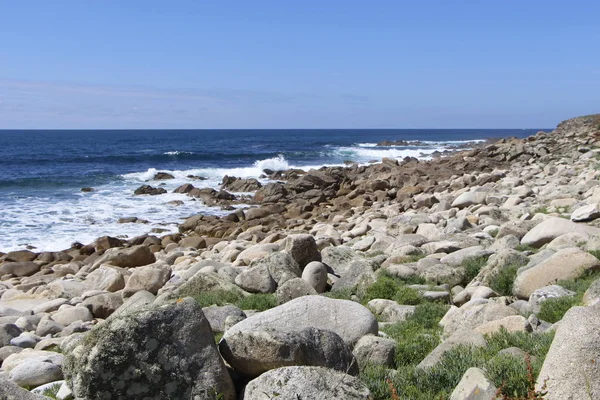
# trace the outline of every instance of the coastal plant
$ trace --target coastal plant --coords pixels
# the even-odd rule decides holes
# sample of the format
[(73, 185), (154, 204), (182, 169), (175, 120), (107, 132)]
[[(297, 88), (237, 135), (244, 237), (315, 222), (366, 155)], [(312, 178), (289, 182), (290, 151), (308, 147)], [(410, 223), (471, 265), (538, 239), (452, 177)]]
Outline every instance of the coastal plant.
[(391, 338), (397, 342), (396, 348), (395, 363), (396, 366), (416, 365), (439, 344), (442, 330), (438, 323), (448, 310), (449, 306), (439, 303), (424, 303), (416, 306), (415, 311), (407, 317), (405, 321), (386, 326), (382, 330)]
[(333, 299), (348, 300), (352, 300), (352, 296), (356, 294), (353, 288), (346, 288), (342, 289), (338, 289), (322, 294), (326, 297)]
[[(466, 371), (472, 367), (481, 368), (487, 376), (499, 389), (498, 395), (508, 400), (537, 399), (542, 397), (531, 397), (532, 383), (536, 385), (534, 377), (538, 375), (553, 338), (553, 333), (540, 333), (510, 332), (502, 330), (486, 336), (488, 347), (476, 347), (465, 345), (458, 346), (446, 352), (435, 366), (425, 369), (415, 368), (421, 357), (416, 357), (410, 361), (396, 366), (395, 370), (389, 369), (379, 366), (367, 366), (361, 370), (361, 379), (370, 388), (375, 400), (388, 400), (393, 398), (393, 389), (399, 398), (420, 400), (448, 398)], [(498, 351), (510, 347), (518, 347), (532, 356), (529, 360), (510, 355), (498, 355)], [(437, 319), (432, 317), (436, 312), (430, 308), (426, 313), (424, 305), (421, 305), (422, 309), (414, 319), (427, 323), (423, 326), (431, 326), (431, 322)], [(399, 341), (407, 331), (397, 327), (390, 333), (396, 333), (395, 339)], [(441, 314), (441, 310), (437, 310), (437, 315)], [(543, 393), (533, 391), (538, 395)]]
[(264, 311), (279, 306), (276, 296), (274, 294), (268, 293), (269, 294), (256, 293), (249, 296), (242, 297), (235, 305), (244, 310), (248, 310), (248, 309), (260, 311)]
[(51, 399), (57, 399), (57, 396), (60, 389), (62, 385), (61, 383), (56, 383), (44, 389), (41, 393), (41, 395), (47, 397)]
[(517, 276), (517, 270), (522, 266), (517, 264), (511, 264), (499, 270), (496, 274), (491, 277), (489, 285), (492, 290), (499, 294), (504, 296), (508, 296), (512, 295), (512, 291), (514, 282)]
[(489, 256), (478, 256), (474, 257), (469, 257), (464, 260), (461, 264), (465, 271), (465, 281), (469, 282), (475, 278), (483, 267), (484, 267), (488, 260)]
[(214, 291), (207, 291), (199, 293), (193, 297), (199, 304), (200, 306), (205, 307), (212, 306), (210, 305), (223, 306), (229, 304), (237, 304), (241, 299), (243, 297), (240, 293), (231, 291), (223, 290), (216, 290)]
[(530, 252), (534, 253), (540, 250), (529, 245), (526, 245), (520, 244), (514, 249), (521, 252)]
[(229, 305), (234, 305), (242, 309), (251, 309), (260, 311), (264, 311), (277, 306), (278, 304), (275, 294), (264, 294), (258, 293), (245, 296), (237, 292), (222, 290), (216, 290), (214, 291), (210, 291), (202, 292), (192, 297), (203, 307), (206, 307), (214, 305), (219, 306)]
[(541, 304), (538, 317), (543, 320), (552, 323), (558, 322), (570, 308), (574, 306), (583, 305), (582, 299), (585, 293), (594, 281), (600, 278), (600, 271), (588, 271), (580, 277), (575, 279), (563, 280), (558, 281), (557, 284), (575, 293), (573, 296), (564, 296), (556, 298), (552, 298), (548, 299)]
[[(416, 305), (426, 301), (421, 295), (419, 291), (408, 286), (407, 280), (392, 275), (384, 271), (382, 271), (379, 276), (376, 282), (375, 282), (365, 289), (363, 293), (359, 293), (362, 304), (366, 304), (373, 299), (386, 299), (393, 300), (404, 305)], [(408, 281), (417, 282), (424, 282), (420, 279), (411, 279)]]
[(568, 310), (574, 306), (578, 305), (580, 302), (580, 298), (577, 296), (562, 296), (557, 298), (550, 298), (541, 303), (540, 310), (537, 315), (541, 319), (550, 323), (554, 323), (560, 321)]

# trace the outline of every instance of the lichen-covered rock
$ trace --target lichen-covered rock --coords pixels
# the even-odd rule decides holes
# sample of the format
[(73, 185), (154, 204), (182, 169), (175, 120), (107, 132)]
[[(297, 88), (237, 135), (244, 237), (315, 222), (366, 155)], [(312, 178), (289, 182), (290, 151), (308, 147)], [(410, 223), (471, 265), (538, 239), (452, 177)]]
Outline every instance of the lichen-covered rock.
[(534, 266), (519, 273), (514, 283), (513, 291), (516, 296), (523, 299), (528, 299), (531, 294), (536, 290), (554, 283), (560, 280), (574, 279), (579, 277), (589, 270), (595, 270), (600, 269), (600, 261), (592, 255), (577, 248), (562, 249), (549, 258)]
[(295, 366), (271, 370), (251, 381), (246, 386), (243, 399), (248, 400), (281, 399), (316, 399), (339, 400), (368, 400), (372, 397), (369, 390), (359, 379), (339, 371), (321, 367)]
[(235, 325), (225, 332), (224, 339), (240, 331), (248, 331), (260, 329), (266, 326), (273, 329), (284, 330), (294, 329), (299, 330), (309, 327), (334, 331), (348, 344), (353, 346), (361, 337), (367, 334), (376, 334), (378, 330), (378, 324), (374, 315), (365, 307), (353, 301), (332, 299), (317, 295), (300, 297), (274, 308), (251, 316)]
[(10, 380), (1, 374), (0, 375), (0, 399), (13, 400), (47, 400), (48, 397), (43, 396), (32, 393), (20, 387), (15, 383)]
[(521, 240), (521, 244), (539, 248), (545, 244), (562, 235), (568, 233), (579, 233), (589, 235), (600, 234), (600, 229), (585, 224), (577, 223), (558, 217), (549, 217), (530, 230)]
[(162, 399), (167, 398), (190, 399), (213, 399), (218, 393), (225, 399), (234, 400), (235, 392), (231, 379), (218, 353), (209, 324), (197, 302), (189, 297), (172, 303), (134, 310), (130, 313), (115, 315), (94, 329), (72, 348), (65, 361), (64, 372), (76, 399)]
[(331, 331), (312, 328), (307, 328), (300, 330), (277, 330), (266, 327), (262, 329), (239, 331), (232, 335), (227, 335), (219, 344), (220, 351), (225, 360), (238, 372), (245, 376), (253, 378), (269, 370), (287, 366), (296, 366), (300, 365), (313, 366), (319, 366), (334, 369), (354, 375), (358, 375), (358, 366), (349, 347), (338, 335)]
[(282, 304), (296, 298), (308, 295), (317, 295), (316, 290), (307, 282), (301, 278), (295, 278), (287, 281), (276, 289), (276, 296), (279, 304)]
[(487, 322), (501, 319), (510, 316), (519, 314), (515, 309), (498, 303), (489, 302), (483, 299), (478, 302), (471, 301), (459, 308), (452, 307), (441, 320), (440, 323), (444, 330), (444, 336), (448, 337), (456, 332), (463, 330), (470, 330)]
[(325, 292), (327, 285), (327, 270), (326, 266), (322, 263), (317, 261), (313, 261), (306, 265), (306, 266), (302, 272), (302, 278), (306, 281), (319, 293)]
[(321, 261), (321, 255), (317, 248), (315, 240), (313, 236), (308, 234), (296, 234), (287, 236), (285, 243), (285, 249), (299, 265), (302, 270), (308, 263), (314, 261)]
[(372, 335), (366, 335), (359, 340), (353, 349), (353, 353), (361, 367), (371, 364), (374, 365), (380, 365), (392, 368), (394, 364), (395, 351), (397, 344), (395, 340), (380, 337)]
[(128, 248), (112, 248), (107, 250), (93, 265), (100, 265), (104, 263), (108, 263), (117, 266), (127, 268), (137, 267), (153, 263), (157, 260), (154, 255), (146, 245), (138, 245)]
[(467, 370), (451, 395), (450, 400), (495, 400), (497, 397), (497, 389), (493, 383), (486, 377), (484, 371), (476, 367), (472, 367)]
[(565, 314), (558, 328), (538, 377), (536, 388), (540, 389), (545, 383), (547, 394), (544, 398), (550, 400), (566, 400), (595, 399), (600, 398), (600, 365), (598, 361), (600, 357), (600, 309), (599, 305), (588, 307), (573, 307)]

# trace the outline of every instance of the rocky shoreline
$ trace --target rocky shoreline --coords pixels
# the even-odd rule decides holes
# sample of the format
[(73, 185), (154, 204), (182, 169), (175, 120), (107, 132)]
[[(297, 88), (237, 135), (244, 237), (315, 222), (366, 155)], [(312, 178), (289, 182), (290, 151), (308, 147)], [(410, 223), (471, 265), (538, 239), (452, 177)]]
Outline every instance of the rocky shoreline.
[[(184, 220), (177, 234), (147, 235), (127, 240), (107, 236), (60, 252), (13, 251), (0, 256), (0, 398), (17, 399), (66, 398), (85, 399), (336, 399), (517, 398), (536, 392), (543, 399), (600, 398), (598, 329), (600, 325), (600, 218), (600, 114), (563, 121), (554, 131), (522, 139), (504, 139), (427, 161), (385, 159), (374, 165), (322, 168), (318, 170), (264, 171), (270, 182), (225, 176), (221, 190), (195, 188), (191, 182), (175, 190), (232, 212), (224, 217), (196, 215)], [(160, 195), (161, 191), (148, 186), (139, 195)]]

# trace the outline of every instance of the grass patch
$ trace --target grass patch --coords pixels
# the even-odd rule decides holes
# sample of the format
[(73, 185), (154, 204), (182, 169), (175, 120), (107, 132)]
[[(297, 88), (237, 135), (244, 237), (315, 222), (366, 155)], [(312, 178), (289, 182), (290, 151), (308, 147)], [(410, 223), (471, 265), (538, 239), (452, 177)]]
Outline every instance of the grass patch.
[(222, 290), (217, 290), (215, 291), (202, 292), (192, 297), (203, 307), (207, 307), (212, 305), (221, 306), (228, 305), (228, 304), (237, 306), (241, 309), (251, 309), (260, 311), (264, 311), (277, 306), (278, 304), (275, 294), (252, 294), (248, 296), (244, 296), (239, 293)]
[(543, 320), (548, 322), (553, 323), (560, 321), (564, 315), (570, 308), (579, 304), (581, 299), (576, 296), (562, 296), (564, 297), (552, 298), (545, 301), (541, 304), (540, 310), (538, 314), (538, 317)]
[(203, 307), (207, 307), (213, 305), (219, 306), (223, 306), (229, 304), (235, 304), (240, 301), (243, 296), (239, 293), (223, 290), (217, 290), (213, 291), (202, 292), (192, 297)]
[(590, 250), (592, 251), (588, 251), (588, 253), (599, 259), (600, 259), (600, 250)]
[(545, 214), (549, 214), (548, 207), (546, 206), (540, 206), (532, 211), (533, 216), (534, 215), (540, 213)]
[(343, 289), (333, 290), (329, 292), (322, 294), (326, 297), (333, 299), (351, 300), (351, 296), (355, 295), (355, 291), (351, 288), (345, 288)]
[(465, 281), (470, 282), (477, 276), (480, 271), (486, 264), (489, 256), (479, 256), (477, 257), (471, 257), (464, 259), (461, 265), (465, 270)]
[(396, 366), (416, 365), (428, 355), (440, 342), (440, 336), (443, 329), (437, 324), (445, 314), (449, 308), (447, 305), (436, 303), (424, 303), (417, 306), (414, 313), (407, 317), (405, 321), (384, 327), (382, 330), (397, 342), (395, 361)]
[(524, 252), (529, 251), (534, 253), (540, 250), (529, 245), (526, 245), (520, 244), (514, 249), (521, 252)]
[(522, 266), (514, 264), (512, 264), (503, 268), (496, 274), (491, 278), (490, 283), (490, 288), (501, 295), (508, 296), (512, 295), (512, 290), (514, 282), (517, 276), (517, 270)]
[(220, 343), (219, 342), (222, 338), (224, 334), (225, 333), (219, 332), (218, 332), (214, 334), (214, 339), (216, 344)]
[(409, 279), (404, 279), (391, 275), (385, 271), (381, 271), (377, 281), (372, 284), (362, 293), (356, 293), (360, 298), (362, 304), (366, 304), (373, 299), (386, 299), (393, 300), (403, 305), (417, 305), (427, 301), (423, 297), (418, 290), (408, 287), (409, 284), (423, 284), (424, 280), (419, 277), (412, 277)]
[(538, 374), (553, 337), (552, 333), (531, 334), (522, 332), (510, 333), (504, 330), (487, 337), (489, 347), (483, 348), (476, 348), (468, 346), (458, 346), (446, 353), (438, 364), (426, 370), (416, 369), (414, 363), (407, 363), (398, 366), (396, 370), (391, 370), (380, 367), (370, 366), (363, 369), (360, 376), (363, 381), (371, 390), (375, 400), (386, 400), (393, 399), (392, 386), (396, 392), (398, 398), (419, 400), (440, 399), (448, 398), (468, 368), (478, 367), (484, 370), (497, 387), (502, 387), (502, 394), (509, 396), (521, 396), (525, 398), (530, 385), (526, 360), (509, 355), (496, 355), (499, 350), (509, 347), (518, 347), (535, 357), (531, 365), (534, 376)]
[(558, 281), (557, 284), (568, 290), (575, 292), (575, 296), (565, 296), (557, 298), (552, 298), (545, 301), (541, 304), (540, 311), (537, 316), (543, 320), (552, 323), (558, 322), (570, 308), (574, 306), (583, 305), (582, 300), (584, 295), (587, 290), (595, 280), (600, 279), (600, 271), (587, 271), (583, 276), (577, 279), (563, 280)]
[(62, 385), (63, 384), (57, 383), (45, 389), (40, 394), (51, 399), (57, 399), (57, 395)]
[(250, 310), (264, 311), (275, 307), (279, 305), (275, 294), (252, 294), (252, 295), (245, 297), (238, 301), (236, 305), (240, 308), (244, 310)]

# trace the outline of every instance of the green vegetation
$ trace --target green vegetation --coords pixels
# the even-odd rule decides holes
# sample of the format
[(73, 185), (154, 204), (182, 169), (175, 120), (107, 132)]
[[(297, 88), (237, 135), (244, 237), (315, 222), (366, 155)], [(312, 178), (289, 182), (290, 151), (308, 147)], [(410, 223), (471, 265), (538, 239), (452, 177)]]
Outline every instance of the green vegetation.
[(409, 315), (405, 321), (384, 327), (382, 330), (397, 342), (395, 360), (396, 366), (416, 365), (439, 344), (442, 330), (438, 323), (450, 307), (439, 303), (424, 303), (417, 305), (413, 314)]
[(552, 298), (545, 301), (541, 304), (540, 311), (538, 314), (538, 317), (543, 320), (552, 323), (558, 322), (570, 308), (579, 304), (581, 300), (576, 296), (562, 296), (564, 297)]
[(222, 338), (224, 334), (221, 332), (219, 332), (214, 334), (215, 343), (218, 344), (219, 342)]
[(466, 276), (464, 281), (469, 282), (474, 279), (487, 262), (489, 256), (480, 256), (478, 257), (472, 257), (466, 258), (461, 264), (465, 271)]
[(203, 307), (207, 307), (213, 305), (219, 306), (223, 306), (229, 304), (235, 304), (240, 301), (243, 296), (239, 293), (230, 291), (222, 290), (217, 290), (213, 291), (202, 292), (192, 297)]
[(252, 294), (248, 296), (245, 296), (239, 293), (222, 290), (218, 290), (214, 291), (202, 292), (193, 297), (203, 307), (207, 307), (213, 305), (221, 306), (229, 304), (234, 305), (242, 309), (250, 309), (262, 311), (278, 306), (277, 300), (274, 294)]
[(41, 393), (44, 396), (53, 399), (57, 399), (57, 395), (62, 385), (63, 384), (57, 383), (43, 390)]
[(514, 249), (521, 252), (524, 252), (529, 251), (534, 253), (540, 250), (529, 245), (524, 245), (520, 244)]
[(512, 291), (513, 285), (517, 275), (517, 271), (522, 265), (511, 264), (503, 268), (496, 274), (491, 278), (489, 287), (501, 295), (506, 296), (512, 295)]
[[(487, 337), (488, 345), (485, 349), (466, 346), (459, 346), (447, 352), (438, 364), (431, 368), (424, 370), (415, 368), (417, 359), (397, 366), (396, 371), (374, 366), (368, 366), (361, 371), (361, 378), (371, 390), (376, 400), (384, 400), (393, 399), (392, 387), (397, 394), (397, 398), (419, 400), (448, 398), (468, 368), (473, 367), (482, 368), (497, 387), (501, 387), (502, 394), (509, 396), (526, 396), (531, 386), (530, 375), (536, 376), (538, 374), (553, 337), (552, 333), (533, 334), (522, 332), (510, 333), (504, 330)], [(526, 360), (510, 355), (497, 355), (498, 351), (508, 347), (519, 347), (532, 356), (530, 374)]]
[(260, 311), (264, 311), (275, 307), (279, 305), (276, 296), (273, 294), (253, 294), (243, 298), (236, 304), (239, 308), (247, 310), (250, 309)]
[(367, 304), (370, 300), (377, 299), (386, 299), (393, 300), (403, 305), (416, 305), (428, 301), (423, 298), (418, 290), (409, 287), (410, 284), (422, 284), (426, 281), (419, 277), (412, 277), (408, 279), (403, 279), (389, 274), (381, 270), (378, 280), (370, 286), (362, 293), (356, 293), (359, 297), (362, 304)]
[(343, 288), (345, 289), (334, 290), (324, 293), (324, 296), (330, 298), (334, 299), (351, 300), (351, 297), (355, 294), (353, 289), (349, 288)]
[(540, 206), (532, 211), (533, 216), (534, 215), (539, 213), (548, 214), (549, 214), (548, 207), (546, 206)]
[(571, 307), (581, 305), (583, 296), (587, 290), (595, 280), (600, 279), (600, 272), (596, 271), (589, 271), (581, 277), (577, 279), (563, 280), (557, 282), (557, 284), (568, 290), (575, 292), (575, 296), (565, 296), (557, 298), (552, 298), (545, 301), (541, 304), (541, 309), (538, 315), (539, 318), (550, 323), (554, 323), (562, 319), (564, 315)]

